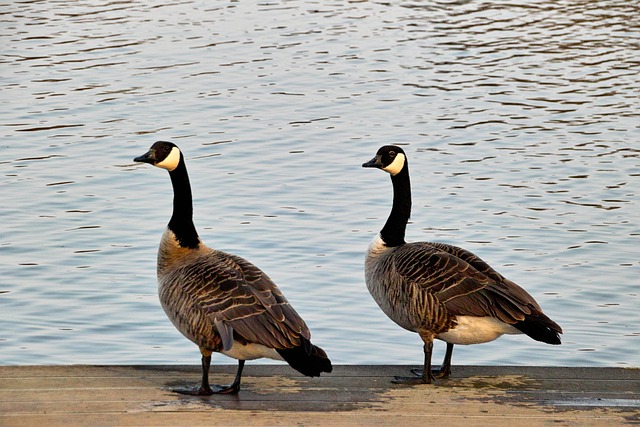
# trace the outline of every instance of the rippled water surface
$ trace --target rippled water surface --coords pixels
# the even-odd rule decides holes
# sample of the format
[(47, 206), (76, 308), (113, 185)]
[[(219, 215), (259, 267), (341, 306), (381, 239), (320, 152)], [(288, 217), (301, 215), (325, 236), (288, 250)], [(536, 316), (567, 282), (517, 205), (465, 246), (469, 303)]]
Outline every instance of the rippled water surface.
[[(194, 193), (195, 223), (208, 245), (244, 256), (269, 273), (310, 326), (315, 342), (325, 348), (335, 363), (422, 363), (420, 338), (395, 326), (375, 305), (363, 284), (363, 257), (368, 243), (385, 222), (392, 199), (388, 174), (360, 168), (383, 143), (403, 143), (411, 164), (414, 208), (406, 239), (443, 241), (469, 248), (529, 291), (564, 329), (563, 346), (548, 346), (521, 336), (504, 337), (489, 344), (455, 348), (454, 364), (492, 364), (588, 366), (640, 366), (640, 186), (640, 6), (627, 0), (591, 1), (240, 2), (124, 1), (23, 1), (2, 3), (1, 25), (0, 214), (0, 364), (81, 363), (199, 363), (199, 351), (173, 328), (158, 305), (155, 277), (156, 246), (170, 215), (172, 194), (167, 172), (131, 162), (157, 140), (173, 140), (185, 151)], [(438, 343), (434, 363), (439, 363), (444, 344)], [(220, 355), (215, 363), (234, 363)]]

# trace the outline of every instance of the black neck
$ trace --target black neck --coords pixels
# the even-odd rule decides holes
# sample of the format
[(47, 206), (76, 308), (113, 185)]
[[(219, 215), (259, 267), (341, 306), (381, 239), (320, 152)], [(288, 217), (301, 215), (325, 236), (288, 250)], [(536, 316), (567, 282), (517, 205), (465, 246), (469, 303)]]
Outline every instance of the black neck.
[(387, 246), (398, 246), (405, 243), (404, 237), (407, 223), (410, 217), (411, 209), (411, 191), (408, 164), (405, 164), (402, 170), (398, 174), (390, 176), (393, 186), (393, 203), (391, 212), (385, 224), (380, 233), (381, 236)]
[(177, 167), (169, 173), (171, 178), (174, 193), (173, 208), (173, 213), (168, 225), (175, 235), (179, 242), (180, 246), (194, 249), (198, 247), (199, 243), (199, 238), (193, 222), (192, 192), (185, 163), (181, 153), (181, 158)]

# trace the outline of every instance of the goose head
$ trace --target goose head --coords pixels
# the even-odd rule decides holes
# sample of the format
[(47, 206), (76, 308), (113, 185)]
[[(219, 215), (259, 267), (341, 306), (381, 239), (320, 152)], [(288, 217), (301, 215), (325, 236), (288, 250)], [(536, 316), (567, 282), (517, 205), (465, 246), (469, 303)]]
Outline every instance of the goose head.
[(141, 156), (134, 158), (135, 163), (136, 162), (148, 163), (154, 166), (168, 170), (170, 172), (176, 169), (181, 160), (181, 151), (176, 145), (170, 142), (162, 141), (156, 141), (147, 152)]
[(375, 157), (361, 166), (367, 168), (378, 168), (394, 176), (401, 172), (405, 167), (407, 163), (405, 152), (399, 146), (387, 145), (380, 148), (377, 152)]

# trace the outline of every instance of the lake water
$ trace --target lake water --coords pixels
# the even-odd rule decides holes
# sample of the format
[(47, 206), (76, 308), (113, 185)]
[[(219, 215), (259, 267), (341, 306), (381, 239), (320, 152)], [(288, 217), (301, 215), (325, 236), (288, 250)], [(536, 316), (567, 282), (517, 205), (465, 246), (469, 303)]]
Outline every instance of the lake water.
[[(392, 199), (388, 174), (360, 167), (385, 143), (403, 143), (411, 165), (414, 208), (406, 239), (443, 241), (470, 249), (534, 295), (547, 314), (564, 328), (563, 346), (551, 346), (513, 335), (484, 345), (456, 347), (453, 364), (596, 366), (640, 366), (640, 5), (627, 1), (549, 1), (299, 2), (122, 1), (25, 1), (2, 4), (1, 118), (0, 364), (149, 363), (199, 363), (199, 351), (173, 328), (160, 308), (156, 293), (155, 262), (157, 244), (171, 213), (172, 187), (165, 171), (131, 162), (157, 140), (174, 140), (185, 153), (193, 187), (196, 226), (207, 245), (243, 256), (268, 272), (310, 326), (314, 340), (339, 364), (422, 363), (421, 339), (395, 325), (374, 304), (363, 283), (364, 250), (385, 221)], [(445, 344), (437, 342), (434, 363), (440, 363)], [(219, 355), (213, 363), (236, 363)]]

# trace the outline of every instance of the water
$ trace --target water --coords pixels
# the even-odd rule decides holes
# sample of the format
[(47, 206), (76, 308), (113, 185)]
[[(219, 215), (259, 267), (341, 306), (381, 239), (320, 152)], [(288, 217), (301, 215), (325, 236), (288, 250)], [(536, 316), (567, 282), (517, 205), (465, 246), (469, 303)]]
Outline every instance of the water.
[[(412, 171), (414, 210), (406, 238), (449, 242), (473, 250), (508, 277), (525, 287), (564, 329), (563, 346), (549, 346), (518, 336), (455, 350), (454, 364), (597, 366), (640, 366), (639, 278), (640, 76), (640, 6), (627, 1), (268, 2), (185, 2), (134, 1), (103, 2), (27, 1), (2, 4), (1, 158), (0, 364), (143, 363), (198, 363), (198, 350), (173, 329), (156, 300), (155, 249), (171, 211), (171, 188), (166, 172), (131, 162), (156, 140), (173, 140), (185, 151), (195, 197), (195, 222), (205, 243), (246, 257), (269, 273), (310, 326), (315, 343), (325, 348), (335, 363), (422, 363), (419, 336), (400, 329), (383, 315), (366, 292), (362, 273), (364, 250), (386, 219), (392, 198), (388, 175), (359, 167), (384, 143), (405, 143)], [(434, 364), (440, 361), (444, 345), (437, 342)], [(220, 355), (215, 363), (234, 363)]]

